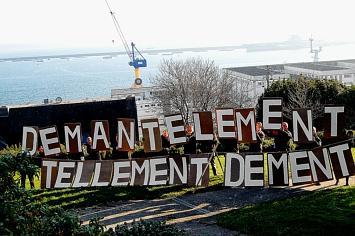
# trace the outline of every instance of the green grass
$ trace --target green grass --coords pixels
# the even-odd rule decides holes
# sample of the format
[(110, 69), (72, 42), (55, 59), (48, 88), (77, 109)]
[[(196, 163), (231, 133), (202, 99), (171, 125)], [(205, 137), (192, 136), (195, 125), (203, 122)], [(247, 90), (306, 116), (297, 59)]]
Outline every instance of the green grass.
[(289, 199), (257, 204), (238, 209), (218, 216), (216, 221), (219, 225), (242, 233), (254, 235), (352, 235), (355, 231), (355, 186), (351, 187), (340, 187), (333, 189), (313, 192), (309, 192), (301, 196), (294, 197)]
[[(218, 175), (214, 176), (210, 167), (210, 179), (209, 186), (205, 188), (201, 187), (197, 188), (178, 185), (168, 185), (147, 187), (141, 186), (110, 187), (69, 188), (65, 189), (38, 190), (38, 189), (33, 190), (33, 197), (34, 201), (38, 201), (49, 204), (52, 207), (62, 206), (64, 208), (74, 208), (91, 206), (97, 204), (103, 204), (120, 200), (139, 199), (145, 199), (166, 198), (175, 197), (195, 192), (201, 192), (218, 190), (223, 188), (224, 177), (223, 172), (217, 160), (216, 161), (217, 171)], [(40, 183), (39, 179), (35, 179), (35, 184), (36, 188), (39, 188)], [(224, 157), (219, 159), (224, 169)], [(26, 186), (29, 189), (29, 183), (27, 179)]]

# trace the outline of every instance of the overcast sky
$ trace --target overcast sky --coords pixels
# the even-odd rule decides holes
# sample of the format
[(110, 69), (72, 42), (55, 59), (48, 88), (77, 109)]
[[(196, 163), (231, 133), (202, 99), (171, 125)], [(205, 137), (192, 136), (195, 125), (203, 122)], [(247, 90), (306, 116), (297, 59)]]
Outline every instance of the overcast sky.
[[(114, 11), (128, 41), (133, 41), (141, 48), (157, 48), (236, 45), (244, 43), (278, 41), (286, 40), (292, 35), (297, 35), (306, 39), (312, 34), (314, 38), (326, 41), (355, 41), (355, 31), (353, 30), (355, 2), (348, 0), (320, 1), (300, 0), (158, 0), (109, 0), (111, 6)], [(118, 49), (123, 49), (115, 30), (108, 10), (104, 0), (0, 0), (0, 49), (6, 46), (8, 50), (47, 48), (111, 47), (113, 38), (117, 43)]]

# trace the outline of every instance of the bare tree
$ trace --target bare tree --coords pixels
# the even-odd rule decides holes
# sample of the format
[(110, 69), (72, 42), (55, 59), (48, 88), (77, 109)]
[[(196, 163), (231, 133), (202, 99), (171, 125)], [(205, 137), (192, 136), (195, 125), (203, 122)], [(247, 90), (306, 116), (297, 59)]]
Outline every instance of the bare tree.
[(253, 107), (255, 106), (256, 98), (252, 96), (251, 97), (253, 86), (252, 81), (242, 78), (236, 78), (232, 94), (233, 98), (233, 106), (236, 107), (240, 108)]
[(236, 81), (229, 72), (219, 69), (212, 61), (193, 58), (185, 61), (169, 60), (164, 60), (159, 67), (159, 73), (151, 81), (153, 85), (159, 88), (158, 92), (153, 96), (159, 100), (163, 107), (164, 113), (178, 112), (182, 114), (185, 123), (189, 123), (192, 111), (211, 111), (218, 107), (235, 106), (238, 100), (241, 96), (237, 94), (238, 88), (236, 85)]
[(302, 77), (298, 77), (293, 85), (288, 87), (288, 101), (287, 105), (284, 105), (284, 114), (287, 118), (292, 119), (292, 110), (298, 108), (312, 108), (312, 115), (313, 119), (317, 119), (319, 117), (323, 114), (324, 107), (316, 93), (316, 90), (311, 88), (307, 82), (306, 84), (306, 79)]

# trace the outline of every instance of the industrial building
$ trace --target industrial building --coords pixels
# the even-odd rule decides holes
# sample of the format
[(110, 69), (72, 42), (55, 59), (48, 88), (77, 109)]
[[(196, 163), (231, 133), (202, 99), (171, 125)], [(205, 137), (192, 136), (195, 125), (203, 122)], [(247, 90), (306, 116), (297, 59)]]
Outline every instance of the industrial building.
[(241, 67), (226, 68), (236, 79), (236, 84), (243, 84), (248, 86), (248, 93), (256, 102), (258, 97), (263, 93), (265, 89), (275, 81), (283, 79), (290, 79), (292, 75), (301, 75), (308, 77), (319, 79), (335, 79), (347, 86), (355, 85), (355, 59), (348, 60), (327, 61), (313, 62), (291, 63), (287, 64), (265, 65)]

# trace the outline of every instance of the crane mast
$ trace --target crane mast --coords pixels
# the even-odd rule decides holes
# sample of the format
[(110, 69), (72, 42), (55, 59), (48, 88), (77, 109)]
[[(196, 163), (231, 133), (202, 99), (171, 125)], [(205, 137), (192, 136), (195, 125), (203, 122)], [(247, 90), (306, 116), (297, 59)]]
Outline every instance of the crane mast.
[(134, 67), (135, 80), (132, 86), (133, 87), (141, 87), (142, 85), (142, 80), (140, 74), (140, 67), (146, 67), (147, 65), (146, 59), (144, 58), (133, 42), (131, 42), (130, 46), (129, 46), (121, 28), (117, 20), (114, 12), (112, 11), (110, 6), (107, 0), (105, 0), (107, 6), (110, 12), (114, 25), (119, 36), (124, 46), (126, 53), (128, 56), (130, 60), (128, 64), (133, 67)]
[(313, 47), (313, 43), (314, 39), (312, 37), (309, 39), (310, 43), (310, 53), (314, 54), (314, 58), (313, 56), (314, 62), (318, 62), (319, 60), (319, 53), (321, 52), (322, 48), (322, 47), (317, 48), (319, 49), (314, 49)]

